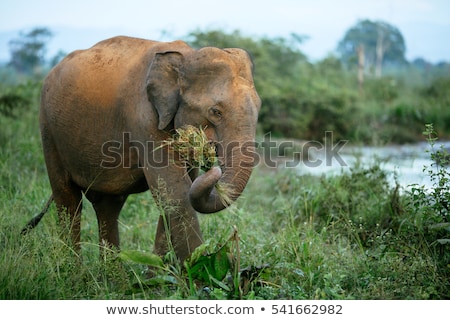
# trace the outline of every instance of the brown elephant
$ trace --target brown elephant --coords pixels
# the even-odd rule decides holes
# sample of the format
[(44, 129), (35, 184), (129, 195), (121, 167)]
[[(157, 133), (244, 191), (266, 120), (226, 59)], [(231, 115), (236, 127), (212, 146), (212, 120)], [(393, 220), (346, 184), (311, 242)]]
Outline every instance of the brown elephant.
[[(102, 41), (89, 49), (76, 51), (70, 54), (51, 71), (43, 83), (40, 114), (40, 125), (44, 155), (53, 195), (61, 220), (65, 213), (69, 218), (72, 240), (79, 249), (82, 194), (92, 203), (97, 216), (100, 242), (119, 247), (118, 216), (129, 194), (143, 192), (149, 189), (157, 200), (164, 204), (164, 215), (160, 216), (156, 232), (154, 252), (163, 256), (172, 246), (179, 260), (184, 260), (203, 241), (196, 213), (213, 213), (225, 208), (214, 187), (218, 180), (233, 187), (232, 201), (239, 196), (247, 184), (256, 156), (254, 148), (255, 131), (261, 102), (255, 89), (252, 74), (252, 64), (248, 54), (242, 49), (222, 49), (207, 47), (196, 50), (181, 41), (166, 43), (121, 36)], [(174, 130), (187, 125), (203, 127), (208, 138), (216, 144), (219, 165), (200, 175), (198, 170), (190, 170), (163, 142), (170, 138)]]

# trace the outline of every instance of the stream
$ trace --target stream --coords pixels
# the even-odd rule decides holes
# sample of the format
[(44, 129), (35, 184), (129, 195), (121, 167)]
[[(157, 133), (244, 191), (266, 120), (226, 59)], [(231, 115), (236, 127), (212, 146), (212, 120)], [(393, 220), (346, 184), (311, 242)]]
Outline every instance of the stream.
[(437, 141), (432, 150), (429, 144), (425, 142), (421, 143), (404, 145), (392, 145), (380, 147), (359, 147), (346, 145), (339, 149), (339, 152), (330, 155), (330, 151), (325, 148), (318, 148), (311, 153), (314, 160), (309, 163), (301, 162), (297, 167), (300, 174), (324, 175), (335, 175), (343, 172), (347, 172), (359, 161), (364, 167), (368, 167), (379, 162), (381, 168), (388, 174), (389, 181), (393, 186), (397, 182), (405, 191), (413, 184), (424, 185), (427, 189), (431, 188), (433, 184), (427, 172), (430, 168), (436, 172), (436, 166), (430, 158), (430, 151), (439, 151), (442, 145), (447, 151), (450, 149), (450, 141), (446, 142), (441, 142)]

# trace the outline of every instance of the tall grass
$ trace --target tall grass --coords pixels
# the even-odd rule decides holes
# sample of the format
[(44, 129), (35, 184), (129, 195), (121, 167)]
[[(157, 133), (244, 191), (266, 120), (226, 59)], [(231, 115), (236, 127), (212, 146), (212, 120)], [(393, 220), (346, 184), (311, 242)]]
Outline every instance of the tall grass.
[[(82, 220), (82, 250), (80, 256), (66, 243), (64, 233), (59, 227), (53, 205), (37, 228), (25, 236), (20, 236), (20, 230), (33, 215), (41, 210), (51, 192), (46, 174), (40, 143), (37, 116), (37, 106), (35, 105), (15, 118), (0, 117), (0, 276), (0, 299), (297, 299), (448, 299), (450, 254), (448, 245), (449, 231), (446, 221), (433, 219), (435, 199), (429, 198), (430, 193), (422, 188), (416, 188), (424, 192), (405, 193), (387, 183), (387, 175), (377, 163), (370, 167), (356, 166), (346, 173), (330, 177), (299, 176), (294, 169), (268, 170), (262, 167), (256, 168), (242, 197), (228, 209), (218, 214), (199, 216), (205, 239), (217, 245), (226, 243), (234, 229), (238, 231), (230, 244), (229, 251), (234, 257), (230, 271), (226, 277), (206, 284), (192, 280), (181, 265), (167, 263), (169, 256), (155, 278), (149, 278), (146, 266), (136, 262), (119, 259), (116, 254), (107, 255), (101, 260), (98, 249), (97, 224), (92, 207), (86, 202)], [(121, 249), (150, 253), (152, 249), (157, 221), (160, 211), (148, 192), (130, 196), (120, 215)], [(448, 221), (448, 212), (442, 215)]]

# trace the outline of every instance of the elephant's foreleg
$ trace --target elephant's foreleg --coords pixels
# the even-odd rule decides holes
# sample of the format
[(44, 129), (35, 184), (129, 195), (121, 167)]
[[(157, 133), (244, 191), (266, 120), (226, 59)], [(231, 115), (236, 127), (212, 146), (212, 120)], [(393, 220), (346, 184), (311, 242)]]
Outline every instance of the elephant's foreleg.
[(161, 210), (161, 214), (158, 223), (154, 248), (155, 253), (162, 256), (173, 249), (179, 260), (183, 261), (203, 242), (196, 211), (192, 207), (189, 201), (188, 192), (191, 185), (191, 179), (183, 168), (177, 167), (167, 167), (154, 170), (144, 170), (149, 187)]
[(195, 212), (189, 212), (180, 208), (178, 209), (167, 209), (162, 212), (159, 218), (156, 235), (154, 251), (157, 254), (162, 256), (166, 254), (168, 251), (173, 250), (178, 258), (182, 261), (188, 257), (202, 242), (202, 237), (197, 217)]
[(118, 225), (118, 218), (121, 210), (128, 196), (116, 195), (100, 195), (102, 196), (92, 197), (92, 203), (97, 216), (99, 237), (99, 241), (102, 248), (110, 246), (117, 248), (119, 248), (120, 243)]

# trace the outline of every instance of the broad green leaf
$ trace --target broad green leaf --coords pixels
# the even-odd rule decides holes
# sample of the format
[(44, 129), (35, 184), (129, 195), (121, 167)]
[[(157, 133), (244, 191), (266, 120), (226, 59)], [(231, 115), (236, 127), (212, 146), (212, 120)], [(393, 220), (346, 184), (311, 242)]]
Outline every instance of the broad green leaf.
[(227, 252), (228, 251), (226, 246), (224, 246), (218, 251), (214, 254), (213, 261), (214, 265), (213, 266), (213, 274), (212, 274), (214, 278), (220, 280), (224, 279), (231, 267)]
[(444, 245), (449, 244), (450, 244), (450, 239), (438, 239), (437, 242)]
[(231, 288), (227, 285), (221, 281), (220, 281), (213, 277), (210, 277), (211, 282), (216, 285), (220, 288), (226, 291), (230, 292), (231, 290)]
[(206, 282), (210, 282), (210, 276), (217, 280), (223, 280), (230, 269), (230, 263), (227, 254), (227, 247), (223, 246), (215, 252), (207, 255), (200, 255), (200, 251), (196, 249), (195, 255), (195, 259), (190, 259), (187, 262), (187, 267), (189, 268), (189, 272), (192, 277)]
[(140, 264), (144, 264), (150, 266), (157, 267), (161, 267), (164, 265), (162, 259), (158, 255), (151, 253), (146, 253), (141, 251), (133, 250), (124, 250), (119, 253), (119, 256), (122, 260), (136, 263)]
[(432, 225), (431, 226), (430, 224), (429, 229), (438, 230), (443, 230), (445, 229), (450, 231), (450, 223), (437, 223)]
[(175, 277), (167, 275), (160, 275), (151, 278), (143, 282), (143, 285), (150, 287), (153, 286), (158, 286), (166, 284), (174, 284), (172, 285), (178, 284), (178, 283)]

